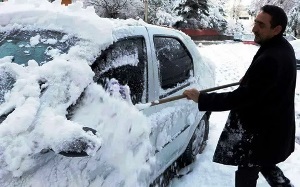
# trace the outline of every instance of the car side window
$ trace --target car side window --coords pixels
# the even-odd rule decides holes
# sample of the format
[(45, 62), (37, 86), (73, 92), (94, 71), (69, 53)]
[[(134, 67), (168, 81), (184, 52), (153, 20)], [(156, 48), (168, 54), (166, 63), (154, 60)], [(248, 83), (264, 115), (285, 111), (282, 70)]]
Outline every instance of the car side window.
[(188, 80), (193, 73), (193, 62), (191, 56), (183, 44), (179, 40), (175, 38), (167, 37), (156, 36), (154, 39), (154, 43), (156, 52), (156, 56), (159, 64), (159, 72), (161, 88), (165, 90), (179, 86), (183, 83)]
[(147, 98), (146, 97), (147, 83), (146, 85), (147, 77), (147, 72), (146, 49), (145, 40), (141, 37), (137, 37), (135, 38), (129, 38), (118, 41), (112, 45), (107, 49), (101, 53), (100, 57), (98, 57), (92, 66), (93, 71), (95, 72), (94, 81), (101, 85), (105, 88), (109, 80), (116, 79), (120, 85), (128, 85), (130, 89), (130, 93), (131, 99), (134, 104), (142, 102), (146, 102)]

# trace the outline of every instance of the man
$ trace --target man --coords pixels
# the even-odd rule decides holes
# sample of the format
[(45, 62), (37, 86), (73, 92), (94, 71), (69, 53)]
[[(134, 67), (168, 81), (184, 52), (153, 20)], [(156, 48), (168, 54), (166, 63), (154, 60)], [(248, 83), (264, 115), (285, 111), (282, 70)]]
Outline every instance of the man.
[(296, 62), (294, 50), (288, 42), (282, 37), (287, 24), (287, 17), (284, 11), (280, 7), (269, 5), (264, 5), (257, 16), (252, 30), (255, 35), (255, 42), (261, 45), (250, 66), (240, 82), (240, 86), (235, 90), (231, 92), (221, 93), (200, 93), (195, 89), (186, 90), (183, 94), (188, 98), (198, 103), (198, 107), (200, 111), (220, 111), (231, 110), (215, 151), (213, 161), (222, 164), (238, 166), (235, 177), (235, 187), (255, 187), (257, 182), (259, 171), (265, 177), (270, 186), (283, 187), (293, 186), (276, 165), (285, 160), (294, 151), (295, 135), (295, 125), (294, 100), (296, 77)]

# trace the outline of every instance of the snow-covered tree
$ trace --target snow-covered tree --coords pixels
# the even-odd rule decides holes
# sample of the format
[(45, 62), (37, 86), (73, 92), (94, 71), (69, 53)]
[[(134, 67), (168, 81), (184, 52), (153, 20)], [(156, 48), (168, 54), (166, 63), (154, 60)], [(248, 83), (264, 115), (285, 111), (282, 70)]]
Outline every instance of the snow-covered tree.
[(256, 15), (259, 11), (261, 7), (267, 4), (274, 5), (278, 6), (284, 9), (288, 16), (288, 20), (289, 20), (288, 24), (287, 31), (288, 32), (292, 33), (295, 36), (299, 35), (300, 27), (300, 18), (299, 14), (300, 8), (300, 1), (298, 0), (254, 0), (252, 2), (249, 10), (252, 15)]
[(197, 19), (203, 15), (209, 16), (208, 12), (209, 6), (208, 8), (207, 0), (186, 0), (179, 4), (179, 6), (175, 9), (178, 11), (178, 15), (181, 15), (185, 20), (192, 19), (192, 18)]
[(182, 18), (182, 17), (177, 15), (177, 14), (174, 10), (178, 5), (181, 0), (175, 0), (171, 1), (167, 0), (148, 0), (148, 22), (152, 24), (158, 25), (171, 26), (176, 22), (183, 19)]
[(85, 0), (84, 2), (85, 6), (92, 6), (94, 7), (97, 14), (102, 17), (115, 18), (125, 18), (123, 19), (130, 18), (143, 17), (144, 12), (144, 8), (143, 3), (141, 0)]
[(238, 20), (238, 19), (240, 16), (243, 9), (243, 5), (241, 4), (241, 0), (235, 0), (227, 2), (228, 7), (227, 11), (230, 17), (231, 17), (236, 20)]
[[(225, 18), (225, 14), (224, 6), (227, 0), (147, 0), (148, 7), (147, 12), (147, 21), (152, 24), (159, 25), (181, 28), (212, 28), (216, 29), (220, 31), (224, 31), (227, 26), (227, 22)], [(85, 0), (84, 2), (85, 6), (93, 6), (97, 14), (102, 17), (117, 18), (135, 18), (137, 17), (144, 18), (145, 12), (145, 8), (144, 4), (146, 0)]]
[(227, 23), (226, 18), (225, 20), (226, 14), (224, 9), (225, 1), (223, 0), (208, 0), (209, 14), (208, 16), (203, 16), (201, 20), (201, 25), (205, 27), (206, 28), (212, 28), (217, 30), (223, 32), (227, 29)]
[(162, 25), (172, 26), (178, 28), (191, 28), (198, 29), (209, 28), (213, 28), (220, 31), (225, 31), (227, 24), (225, 17), (224, 5), (226, 1), (224, 0), (207, 0), (203, 1), (199, 0), (177, 0), (173, 1), (165, 0), (149, 0), (149, 11), (150, 23)]
[(194, 29), (203, 28), (204, 26), (202, 22), (201, 24), (201, 20), (206, 17), (209, 16), (209, 6), (207, 0), (182, 0), (179, 4), (175, 9), (176, 12), (177, 10), (177, 14), (183, 18), (183, 20), (176, 22), (177, 23), (173, 26), (180, 28), (196, 28)]
[(181, 28), (200, 28), (203, 26), (200, 24), (200, 20), (205, 16), (208, 16), (209, 14), (208, 12), (209, 10), (207, 2), (207, 0), (184, 0), (174, 9), (176, 10), (178, 15), (181, 16), (182, 16), (183, 20), (176, 23), (175, 26)]
[(297, 4), (299, 4), (299, 0), (253, 0), (250, 6), (250, 11), (256, 15), (259, 11), (261, 7), (267, 4), (274, 5), (278, 6), (282, 8), (287, 12), (291, 11), (295, 6)]
[(300, 9), (300, 3), (298, 3), (298, 5), (291, 9), (288, 15), (289, 20), (287, 30), (287, 32), (291, 33), (295, 36), (299, 36), (300, 34), (300, 13), (299, 15)]

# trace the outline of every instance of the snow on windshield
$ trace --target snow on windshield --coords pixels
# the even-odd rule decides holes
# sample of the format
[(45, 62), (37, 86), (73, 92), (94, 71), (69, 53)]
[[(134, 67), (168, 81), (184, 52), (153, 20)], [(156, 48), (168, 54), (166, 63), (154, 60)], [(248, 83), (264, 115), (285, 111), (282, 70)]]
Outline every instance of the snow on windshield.
[[(81, 9), (82, 3), (78, 2), (66, 7), (60, 5), (60, 0), (50, 4), (47, 0), (12, 0), (0, 4), (0, 32), (7, 32), (18, 29), (23, 30), (33, 30), (46, 29), (65, 32), (86, 40), (71, 47), (67, 53), (61, 54), (53, 49), (47, 51), (54, 58), (47, 63), (40, 65), (34, 60), (28, 60), (27, 66), (15, 64), (12, 57), (5, 57), (0, 59), (0, 70), (7, 73), (15, 79), (14, 87), (9, 91), (3, 93), (4, 100), (0, 107), (0, 115), (7, 115), (0, 125), (0, 186), (137, 186), (138, 180), (144, 173), (150, 171), (146, 160), (153, 161), (149, 154), (151, 147), (149, 136), (151, 123), (149, 119), (127, 102), (119, 98), (112, 97), (100, 86), (92, 82), (94, 74), (89, 65), (94, 59), (98, 52), (114, 42), (112, 34), (113, 24), (109, 19), (101, 19), (94, 13), (91, 8)], [(91, 156), (86, 157), (72, 158), (65, 157), (56, 153), (67, 150), (77, 141), (86, 143), (85, 151)], [(39, 34), (30, 38), (30, 46), (37, 46), (40, 42), (50, 44), (58, 42), (53, 38), (44, 41)], [(80, 108), (74, 110), (72, 121), (66, 118), (68, 107), (76, 102), (81, 97)], [(85, 132), (82, 128), (86, 126), (91, 127), (98, 132), (94, 135), (91, 131)]]

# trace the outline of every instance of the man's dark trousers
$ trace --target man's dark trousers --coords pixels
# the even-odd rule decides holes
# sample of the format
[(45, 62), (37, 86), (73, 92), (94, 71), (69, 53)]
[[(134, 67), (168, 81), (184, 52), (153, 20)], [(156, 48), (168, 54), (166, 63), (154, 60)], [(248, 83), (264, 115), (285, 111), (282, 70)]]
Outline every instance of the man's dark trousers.
[(259, 172), (261, 172), (264, 177), (267, 181), (271, 187), (293, 187), (293, 186), (290, 182), (290, 180), (286, 177), (284, 175), (280, 168), (275, 165), (271, 165), (273, 166), (254, 166), (250, 167), (246, 166), (238, 166), (238, 170), (236, 171), (235, 182), (235, 187), (256, 187)]

